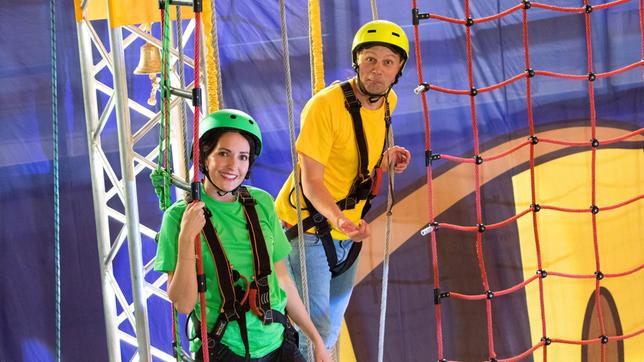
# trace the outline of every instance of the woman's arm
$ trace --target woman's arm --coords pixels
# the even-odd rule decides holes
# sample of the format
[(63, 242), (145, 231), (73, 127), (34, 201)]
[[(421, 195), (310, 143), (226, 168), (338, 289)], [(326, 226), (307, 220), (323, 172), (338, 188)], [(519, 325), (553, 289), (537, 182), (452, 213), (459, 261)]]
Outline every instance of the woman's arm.
[(324, 344), (324, 342), (315, 327), (300, 298), (295, 285), (287, 271), (284, 261), (282, 260), (274, 264), (274, 269), (277, 274), (280, 286), (287, 293), (287, 300), (286, 309), (289, 316), (311, 340), (314, 346), (315, 360), (318, 362), (331, 362), (331, 358), (329, 353)]
[(177, 310), (184, 314), (189, 314), (194, 308), (196, 304), (198, 295), (197, 289), (195, 245), (195, 239), (199, 235), (205, 224), (205, 217), (203, 211), (204, 204), (201, 200), (188, 205), (182, 217), (178, 243), (177, 263), (174, 272), (168, 273), (168, 297), (174, 303)]

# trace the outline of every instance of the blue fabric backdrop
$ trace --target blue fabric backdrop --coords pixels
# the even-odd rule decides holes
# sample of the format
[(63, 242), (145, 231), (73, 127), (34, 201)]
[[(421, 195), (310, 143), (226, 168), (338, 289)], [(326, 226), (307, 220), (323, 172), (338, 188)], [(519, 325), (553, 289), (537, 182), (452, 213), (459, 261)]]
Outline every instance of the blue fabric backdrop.
[[(0, 125), (0, 199), (2, 252), (0, 256), (0, 361), (53, 361), (55, 348), (52, 141), (49, 2), (27, 0), (0, 7)], [(96, 245), (75, 20), (71, 0), (57, 1), (58, 93), (61, 170), (62, 350), (64, 360), (107, 360)], [(285, 92), (277, 2), (243, 1), (217, 1), (222, 78), (225, 106), (247, 110), (261, 122), (266, 146), (264, 155), (259, 159), (252, 183), (275, 195), (291, 169)], [(534, 9), (529, 12), (532, 68), (575, 74), (586, 73), (586, 48), (583, 17)], [(478, 87), (490, 85), (524, 71), (521, 17), (517, 14), (478, 26), (473, 40), (474, 70)], [(604, 72), (638, 61), (643, 56), (637, 0), (614, 9), (592, 12), (595, 71)], [(464, 27), (428, 20), (421, 28), (421, 45), (426, 79), (447, 88), (468, 88)], [(351, 34), (372, 16), (369, 1), (322, 1), (326, 83), (352, 76), (350, 54)], [(410, 149), (415, 156), (409, 171), (397, 179), (399, 196), (425, 181), (424, 136), (420, 98), (411, 92), (417, 83), (413, 50), (405, 72), (396, 88), (400, 101), (393, 120), (397, 143)], [(476, 99), (482, 146), (487, 147), (527, 133), (524, 80), (497, 91), (483, 94)], [(533, 82), (536, 127), (540, 130), (563, 124), (588, 124), (587, 82), (574, 82), (542, 77)], [(629, 131), (644, 126), (644, 94), (641, 68), (611, 78), (597, 80), (598, 118)], [(470, 155), (473, 147), (468, 98), (432, 93), (429, 97), (435, 150), (456, 155)], [(290, 48), (296, 116), (310, 95), (308, 24), (305, 0), (288, 1)], [(378, 1), (380, 17), (402, 24), (411, 40), (410, 2)], [(161, 214), (150, 185), (139, 182), (141, 219), (158, 226)], [(464, 18), (462, 0), (420, 2), (434, 13)], [(488, 16), (515, 5), (516, 1), (472, 1), (472, 17)], [(157, 342), (169, 336), (167, 321), (152, 320), (152, 338)], [(140, 89), (140, 97), (147, 97), (147, 79), (131, 79), (130, 89)], [(167, 315), (167, 310), (158, 305), (150, 305), (150, 315)], [(117, 157), (117, 144), (104, 143), (110, 157)], [(581, 6), (578, 0), (550, 1), (563, 6)], [(139, 54), (128, 54), (128, 67), (135, 67)], [(128, 273), (116, 269), (115, 274), (128, 284)], [(124, 357), (132, 352), (124, 349)]]

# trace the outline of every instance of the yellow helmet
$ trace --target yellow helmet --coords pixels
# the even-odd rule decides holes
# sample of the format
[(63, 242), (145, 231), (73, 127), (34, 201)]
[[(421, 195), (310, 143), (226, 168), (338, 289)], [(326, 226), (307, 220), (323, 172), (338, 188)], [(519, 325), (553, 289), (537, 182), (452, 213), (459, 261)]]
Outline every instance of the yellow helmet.
[(392, 22), (384, 20), (374, 20), (363, 25), (356, 33), (353, 40), (352, 49), (352, 57), (353, 67), (357, 70), (357, 54), (363, 48), (377, 45), (381, 45), (389, 47), (401, 56), (403, 63), (400, 72), (401, 73), (408, 58), (409, 46), (409, 41), (403, 29), (398, 25)]

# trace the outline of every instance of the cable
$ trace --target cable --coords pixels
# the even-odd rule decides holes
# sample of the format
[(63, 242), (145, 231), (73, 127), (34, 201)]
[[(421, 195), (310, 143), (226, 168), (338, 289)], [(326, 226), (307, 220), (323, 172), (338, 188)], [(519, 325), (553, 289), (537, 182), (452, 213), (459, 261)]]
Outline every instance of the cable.
[(61, 361), (61, 277), (60, 254), (60, 226), (59, 163), (59, 149), (58, 94), (57, 90), (58, 82), (57, 78), (56, 13), (56, 0), (50, 0), (50, 13), (51, 69), (52, 83), (51, 87), (52, 95), (52, 125), (53, 147), (53, 177), (54, 185), (53, 189), (54, 201), (54, 252), (55, 274), (55, 318), (56, 340), (56, 361)]
[[(299, 257), (301, 278), (302, 300), (308, 313), (310, 309), (308, 287), (308, 279), (306, 267), (306, 261), (304, 239), (303, 240), (304, 232), (302, 222), (302, 216), (300, 178), (299, 172), (297, 172), (297, 154), (295, 148), (295, 130), (293, 112), (293, 107), (292, 84), (290, 69), (290, 60), (288, 44), (288, 38), (285, 3), (284, 0), (280, 0), (279, 4), (280, 8), (280, 22), (282, 49), (282, 57), (285, 76), (285, 82), (287, 101), (289, 132), (291, 158), (294, 171), (293, 171), (296, 199), (298, 241)], [(312, 362), (313, 358), (312, 344), (307, 337), (307, 349), (308, 353), (307, 360)]]

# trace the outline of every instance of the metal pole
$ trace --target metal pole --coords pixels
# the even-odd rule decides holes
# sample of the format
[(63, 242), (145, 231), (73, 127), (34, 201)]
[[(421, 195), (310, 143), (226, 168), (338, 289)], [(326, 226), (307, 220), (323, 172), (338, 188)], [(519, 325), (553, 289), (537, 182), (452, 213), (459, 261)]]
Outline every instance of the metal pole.
[(106, 257), (110, 250), (110, 239), (108, 218), (106, 211), (104, 173), (99, 153), (101, 146), (100, 137), (93, 137), (98, 127), (98, 108), (96, 98), (95, 80), (92, 74), (93, 63), (91, 43), (89, 32), (85, 23), (81, 21), (77, 25), (77, 34), (80, 57), (81, 76), (83, 89), (85, 114), (87, 129), (88, 150), (93, 194), (93, 200), (98, 248), (99, 264), (103, 302), (108, 356), (110, 361), (120, 361), (120, 343), (117, 337), (116, 312), (115, 294), (109, 283), (108, 273), (112, 273), (112, 267), (108, 268), (106, 264)]
[(140, 361), (151, 361), (149, 330), (146, 299), (144, 295), (144, 278), (141, 241), (139, 227), (139, 219), (136, 182), (134, 170), (133, 144), (131, 132), (131, 126), (129, 114), (127, 86), (126, 81), (122, 33), (121, 27), (110, 28), (109, 34), (111, 54), (114, 68), (113, 74), (114, 84), (114, 94), (116, 102), (116, 112), (122, 180), (126, 221), (130, 270), (135, 321), (135, 327)]

